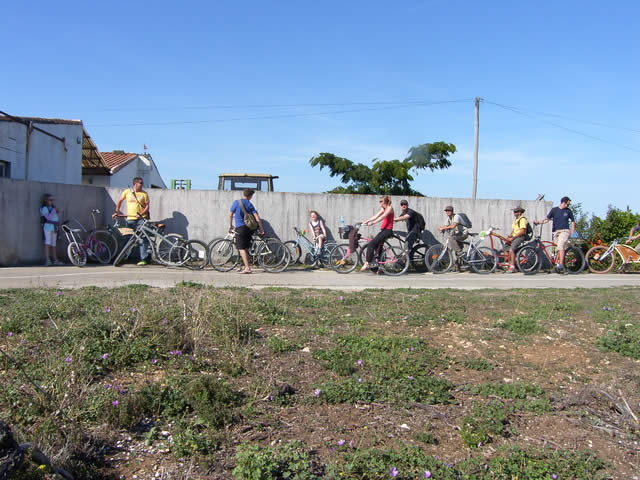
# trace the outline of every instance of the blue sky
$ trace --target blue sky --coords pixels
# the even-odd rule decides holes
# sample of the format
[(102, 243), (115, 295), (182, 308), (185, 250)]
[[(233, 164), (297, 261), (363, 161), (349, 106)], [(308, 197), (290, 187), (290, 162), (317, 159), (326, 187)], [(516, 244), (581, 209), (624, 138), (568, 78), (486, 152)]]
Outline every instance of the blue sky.
[[(640, 201), (635, 193), (637, 165), (640, 158), (639, 33), (640, 2), (546, 1), (539, 2), (435, 0), (410, 2), (345, 1), (305, 2), (210, 1), (206, 2), (11, 2), (3, 8), (3, 70), (0, 109), (10, 114), (81, 119), (102, 152), (117, 149), (140, 153), (146, 143), (165, 180), (190, 177), (194, 188), (217, 188), (217, 175), (228, 170), (279, 174), (276, 187), (280, 191), (322, 192), (339, 184), (324, 171), (308, 166), (309, 158), (325, 151), (359, 162), (404, 157), (411, 146), (434, 141), (452, 142), (459, 148), (448, 171), (418, 173), (413, 187), (429, 196), (470, 197), (472, 188), (474, 96), (485, 98), (480, 110), (479, 198), (534, 199), (540, 192), (555, 203), (565, 194), (582, 203), (587, 211), (603, 215), (610, 204), (640, 212)], [(489, 103), (519, 107), (528, 117)], [(457, 103), (417, 104), (461, 99)], [(559, 114), (556, 118), (531, 112)]]

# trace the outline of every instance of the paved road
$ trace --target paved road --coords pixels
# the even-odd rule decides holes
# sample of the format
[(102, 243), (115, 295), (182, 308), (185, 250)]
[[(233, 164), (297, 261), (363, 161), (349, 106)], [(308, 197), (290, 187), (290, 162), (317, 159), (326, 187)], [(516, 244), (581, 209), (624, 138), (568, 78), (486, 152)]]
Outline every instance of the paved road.
[(490, 275), (480, 275), (469, 273), (453, 273), (440, 275), (411, 273), (400, 277), (378, 276), (368, 273), (355, 272), (345, 275), (323, 270), (291, 270), (277, 274), (256, 272), (248, 276), (234, 272), (222, 273), (210, 270), (202, 271), (192, 271), (185, 269), (171, 269), (158, 266), (141, 267), (127, 265), (117, 268), (110, 266), (90, 266), (79, 268), (70, 266), (58, 267), (28, 267), (0, 268), (0, 289), (13, 288), (46, 287), (72, 288), (88, 286), (112, 287), (126, 284), (139, 283), (157, 287), (170, 287), (179, 282), (191, 281), (218, 287), (234, 286), (256, 288), (275, 286), (298, 288), (317, 288), (351, 290), (370, 288), (405, 288), (436, 289), (445, 288), (472, 289), (495, 288), (499, 289), (522, 288), (595, 288), (625, 286), (640, 286), (640, 274), (613, 274), (597, 275), (585, 273), (578, 275), (562, 275), (541, 273), (533, 275), (495, 273)]

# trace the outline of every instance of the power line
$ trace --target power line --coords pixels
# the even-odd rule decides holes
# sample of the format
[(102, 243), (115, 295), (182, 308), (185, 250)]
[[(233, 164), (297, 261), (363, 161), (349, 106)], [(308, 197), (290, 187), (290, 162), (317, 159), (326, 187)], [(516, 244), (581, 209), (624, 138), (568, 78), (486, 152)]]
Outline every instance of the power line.
[(534, 115), (527, 113), (516, 107), (501, 104), (484, 99), (483, 100), (484, 102), (489, 104), (494, 105), (517, 114), (533, 119), (576, 134), (608, 144), (614, 145), (626, 149), (639, 153), (640, 153), (640, 149), (617, 143), (576, 130), (538, 117)]
[(469, 101), (473, 99), (459, 99), (457, 100), (449, 100), (426, 102), (396, 103), (386, 106), (368, 108), (340, 110), (316, 112), (283, 114), (245, 117), (239, 117), (223, 119), (196, 120), (159, 122), (112, 123), (87, 125), (92, 128), (101, 127), (146, 126), (160, 126), (190, 124), (223, 123), (228, 122), (248, 120), (262, 120), (286, 118), (303, 117), (323, 115), (330, 115), (371, 111), (389, 110), (401, 108), (418, 107), (454, 103), (461, 103)]

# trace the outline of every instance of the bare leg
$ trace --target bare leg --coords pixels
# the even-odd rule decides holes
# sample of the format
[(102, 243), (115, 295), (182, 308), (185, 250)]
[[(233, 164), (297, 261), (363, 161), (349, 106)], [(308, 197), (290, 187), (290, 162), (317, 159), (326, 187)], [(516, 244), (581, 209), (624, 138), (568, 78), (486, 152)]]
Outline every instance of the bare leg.
[(239, 250), (238, 250), (242, 259), (244, 266), (244, 271), (247, 272), (251, 272), (251, 268), (249, 264), (248, 254), (246, 249), (241, 249)]

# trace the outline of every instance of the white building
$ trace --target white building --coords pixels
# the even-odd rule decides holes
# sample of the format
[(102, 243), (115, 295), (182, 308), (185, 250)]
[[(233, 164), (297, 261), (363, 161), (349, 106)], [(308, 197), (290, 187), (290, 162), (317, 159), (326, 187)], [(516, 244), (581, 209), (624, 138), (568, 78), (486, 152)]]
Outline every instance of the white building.
[(71, 184), (82, 184), (82, 171), (84, 167), (106, 174), (108, 169), (100, 157), (95, 145), (84, 128), (81, 120), (50, 119), (29, 117), (0, 116), (0, 177), (15, 179)]
[(87, 184), (110, 187), (120, 187), (124, 188), (131, 185), (131, 182), (134, 177), (141, 177), (146, 188), (167, 188), (150, 154), (129, 153), (119, 150), (111, 152), (100, 152), (101, 157), (109, 170), (109, 174), (99, 173), (91, 174), (88, 170), (85, 175), (83, 168), (82, 184)]

